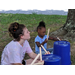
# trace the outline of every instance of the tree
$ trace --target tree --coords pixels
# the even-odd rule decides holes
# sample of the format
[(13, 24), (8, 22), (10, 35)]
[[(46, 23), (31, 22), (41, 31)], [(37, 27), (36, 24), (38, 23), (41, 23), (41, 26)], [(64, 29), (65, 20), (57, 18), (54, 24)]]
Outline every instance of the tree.
[(66, 23), (62, 26), (64, 27), (62, 27), (58, 30), (50, 34), (53, 35), (62, 36), (64, 38), (72, 40), (75, 40), (75, 9), (68, 9), (68, 13)]
[(67, 31), (75, 30), (75, 9), (69, 9), (68, 12), (66, 23), (64, 24), (63, 29)]

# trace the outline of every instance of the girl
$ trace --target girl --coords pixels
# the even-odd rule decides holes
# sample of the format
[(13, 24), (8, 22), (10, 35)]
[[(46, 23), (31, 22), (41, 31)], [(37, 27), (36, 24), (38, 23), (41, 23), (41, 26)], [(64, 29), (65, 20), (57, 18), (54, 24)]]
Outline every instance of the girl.
[[(37, 29), (38, 34), (36, 38), (35, 39), (35, 53), (38, 54), (39, 52), (39, 46), (40, 48), (42, 44), (46, 50), (53, 54), (53, 48), (51, 48), (47, 49), (47, 40), (48, 42), (47, 37), (48, 36), (44, 34), (46, 34), (46, 30), (45, 23), (42, 21), (41, 21), (38, 26)], [(50, 37), (50, 35), (48, 39), (50, 40), (58, 41), (58, 39), (56, 38)], [(45, 52), (42, 48), (42, 54), (45, 54)]]
[[(11, 42), (7, 44), (3, 51), (1, 59), (1, 64), (4, 65), (22, 65), (25, 64), (23, 65), (28, 64), (32, 64), (30, 63), (34, 60), (33, 59), (38, 55), (34, 53), (31, 48), (27, 40), (30, 39), (30, 33), (26, 27), (22, 24), (20, 24), (16, 22), (11, 24), (10, 25), (10, 26), (8, 30), (9, 31), (9, 35), (13, 37), (14, 38)], [(29, 53), (27, 54), (32, 58), (25, 61), (23, 60), (25, 55), (25, 53)], [(39, 61), (39, 57), (38, 60), (35, 62), (38, 62)], [(41, 62), (45, 63), (44, 62), (44, 61), (40, 61)]]

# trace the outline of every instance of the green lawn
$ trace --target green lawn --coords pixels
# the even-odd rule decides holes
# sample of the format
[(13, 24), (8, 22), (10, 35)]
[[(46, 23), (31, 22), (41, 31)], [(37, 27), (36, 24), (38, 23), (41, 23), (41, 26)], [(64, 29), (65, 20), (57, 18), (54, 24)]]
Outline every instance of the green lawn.
[[(43, 20), (46, 24), (46, 29), (50, 28), (50, 32), (52, 32), (58, 29), (62, 26), (63, 26), (66, 21), (67, 17), (68, 16), (58, 15), (46, 15), (38, 14), (40, 15), (36, 14), (0, 14), (0, 58), (1, 60), (1, 55), (3, 50), (6, 45), (7, 44), (12, 40), (11, 36), (10, 38), (8, 32), (8, 28), (10, 24), (10, 23), (15, 22), (21, 23), (26, 25), (26, 26), (29, 30), (31, 33), (31, 39), (29, 41), (30, 44), (32, 49), (33, 49), (34, 52), (35, 48), (34, 40), (37, 34), (36, 29), (37, 25), (38, 27), (39, 22)], [(49, 41), (48, 44), (52, 46), (53, 46), (53, 43), (55, 42)], [(74, 63), (75, 65), (74, 60), (75, 59), (73, 55), (72, 57), (73, 65)], [(25, 58), (27, 58), (25, 59), (29, 58), (27, 55), (27, 53)]]

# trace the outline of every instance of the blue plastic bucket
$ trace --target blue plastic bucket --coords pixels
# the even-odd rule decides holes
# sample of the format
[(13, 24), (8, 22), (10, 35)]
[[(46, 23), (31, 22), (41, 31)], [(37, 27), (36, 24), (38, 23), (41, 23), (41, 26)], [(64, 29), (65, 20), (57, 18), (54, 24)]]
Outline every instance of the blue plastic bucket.
[(70, 43), (67, 41), (58, 41), (54, 42), (54, 47), (53, 54), (57, 55), (61, 57), (61, 65), (70, 65), (71, 64), (70, 53)]
[(56, 55), (50, 54), (46, 54), (48, 55), (42, 55), (42, 60), (44, 60), (44, 65), (60, 65), (61, 63), (61, 57)]

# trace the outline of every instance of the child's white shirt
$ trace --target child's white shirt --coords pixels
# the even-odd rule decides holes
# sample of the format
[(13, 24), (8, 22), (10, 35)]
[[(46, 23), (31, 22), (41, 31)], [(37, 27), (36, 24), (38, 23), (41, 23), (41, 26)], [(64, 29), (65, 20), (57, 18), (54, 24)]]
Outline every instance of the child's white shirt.
[(25, 53), (31, 53), (32, 51), (32, 50), (27, 40), (24, 42), (23, 47), (21, 46), (19, 42), (15, 41), (12, 40), (9, 44), (7, 44), (3, 51), (1, 58), (1, 64), (4, 65), (11, 65), (13, 63), (22, 63), (23, 58), (24, 60)]

